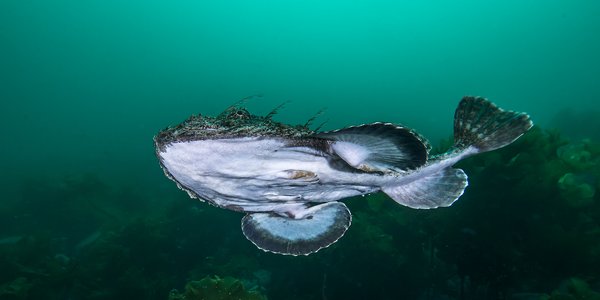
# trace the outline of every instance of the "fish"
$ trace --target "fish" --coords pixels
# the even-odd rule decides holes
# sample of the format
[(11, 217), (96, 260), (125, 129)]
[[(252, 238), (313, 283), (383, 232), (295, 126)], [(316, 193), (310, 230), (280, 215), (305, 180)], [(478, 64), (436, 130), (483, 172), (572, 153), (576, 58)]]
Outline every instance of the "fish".
[(221, 208), (243, 213), (240, 228), (247, 239), (261, 250), (286, 255), (309, 255), (329, 246), (339, 240), (349, 228), (353, 217), (342, 199), (356, 196), (382, 192), (401, 205), (416, 209), (431, 209), (451, 206), (463, 193), (468, 184), (468, 177), (462, 169), (452, 167), (459, 161), (477, 154), (494, 150), (511, 144), (534, 125), (527, 113), (504, 110), (483, 97), (465, 96), (460, 101), (454, 115), (454, 143), (445, 153), (430, 155), (431, 146), (425, 138), (412, 129), (396, 124), (379, 122), (354, 126), (328, 131), (311, 130), (308, 125), (289, 125), (273, 120), (274, 112), (264, 116), (253, 115), (241, 104), (234, 104), (215, 117), (200, 115), (193, 115), (178, 125), (168, 127), (154, 136), (155, 153), (166, 176), (191, 197)]

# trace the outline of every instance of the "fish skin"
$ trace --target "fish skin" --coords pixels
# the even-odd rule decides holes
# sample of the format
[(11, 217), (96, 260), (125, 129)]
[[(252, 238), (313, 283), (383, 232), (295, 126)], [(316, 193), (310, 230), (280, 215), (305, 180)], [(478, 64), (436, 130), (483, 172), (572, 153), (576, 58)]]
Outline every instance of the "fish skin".
[[(154, 139), (157, 151), (164, 150), (164, 146), (176, 142), (181, 142), (220, 138), (220, 139), (257, 136), (266, 137), (283, 137), (289, 139), (304, 139), (316, 133), (306, 126), (302, 125), (291, 126), (286, 124), (274, 121), (271, 117), (252, 115), (245, 108), (237, 106), (232, 106), (227, 109), (216, 117), (197, 115), (193, 115), (183, 122), (177, 125), (169, 127), (159, 132)], [(321, 139), (311, 139), (314, 140), (323, 140)]]

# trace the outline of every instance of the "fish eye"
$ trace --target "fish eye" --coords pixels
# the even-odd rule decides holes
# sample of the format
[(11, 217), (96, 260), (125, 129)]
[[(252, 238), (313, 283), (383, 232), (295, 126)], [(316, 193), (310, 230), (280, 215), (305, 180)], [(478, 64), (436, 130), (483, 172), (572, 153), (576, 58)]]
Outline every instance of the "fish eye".
[(230, 113), (229, 116), (230, 118), (239, 119), (249, 119), (250, 117), (250, 115), (248, 111), (242, 108), (239, 108)]

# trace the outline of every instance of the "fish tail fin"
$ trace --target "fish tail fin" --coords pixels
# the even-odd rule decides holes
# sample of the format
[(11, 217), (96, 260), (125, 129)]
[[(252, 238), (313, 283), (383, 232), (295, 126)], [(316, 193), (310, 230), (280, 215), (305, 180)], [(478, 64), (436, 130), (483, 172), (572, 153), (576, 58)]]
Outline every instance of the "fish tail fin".
[(463, 149), (473, 146), (480, 152), (490, 151), (496, 149), (506, 146), (513, 142), (531, 128), (533, 124), (529, 116), (525, 113), (510, 111), (505, 111), (486, 99), (481, 97), (465, 96), (460, 102), (455, 112), (454, 123), (454, 147), (458, 149)]
[(462, 99), (455, 112), (454, 131), (454, 148), (440, 158), (438, 162), (441, 169), (432, 173), (425, 173), (413, 181), (397, 185), (392, 184), (382, 187), (382, 191), (398, 203), (412, 208), (425, 209), (450, 206), (461, 196), (468, 185), (468, 179), (463, 170), (450, 167), (461, 159), (471, 155), (500, 148), (510, 144), (522, 135), (534, 125), (527, 114), (523, 113), (503, 110), (484, 98), (467, 96)]

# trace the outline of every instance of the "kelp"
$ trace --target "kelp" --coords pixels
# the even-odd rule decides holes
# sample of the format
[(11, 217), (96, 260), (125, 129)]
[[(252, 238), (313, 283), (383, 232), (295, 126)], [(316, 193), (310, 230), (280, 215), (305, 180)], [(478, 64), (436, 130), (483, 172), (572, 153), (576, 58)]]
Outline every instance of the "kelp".
[(168, 298), (170, 300), (266, 300), (267, 298), (256, 290), (247, 290), (241, 281), (232, 277), (207, 276), (199, 280), (188, 282), (185, 287), (185, 290), (181, 293), (176, 290), (171, 291)]

